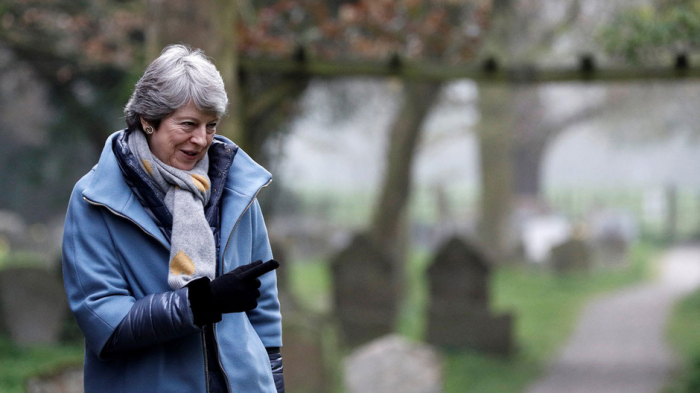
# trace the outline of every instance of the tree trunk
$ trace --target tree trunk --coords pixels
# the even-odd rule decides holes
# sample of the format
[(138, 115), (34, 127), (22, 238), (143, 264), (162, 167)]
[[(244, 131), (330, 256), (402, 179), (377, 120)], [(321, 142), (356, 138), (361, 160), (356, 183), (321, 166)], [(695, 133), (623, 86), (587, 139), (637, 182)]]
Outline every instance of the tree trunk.
[(146, 54), (145, 59), (145, 67), (153, 60), (157, 58), (162, 49), (163, 21), (163, 0), (148, 0), (147, 5), (147, 20), (150, 22), (146, 24), (144, 31), (145, 37), (145, 50)]
[(413, 82), (405, 82), (404, 89), (404, 102), (391, 128), (389, 150), (387, 156), (387, 165), (380, 196), (376, 205), (371, 225), (370, 232), (375, 240), (386, 249), (393, 250), (399, 231), (401, 218), (408, 201), (411, 185), (411, 176), (412, 166), (424, 119), (435, 101), (442, 85)]
[(518, 143), (515, 148), (514, 154), (515, 190), (516, 195), (531, 198), (536, 198), (540, 197), (542, 183), (541, 176), (542, 162), (546, 144), (546, 140), (541, 143)]
[(147, 9), (148, 17), (148, 23), (146, 29), (146, 40), (147, 58), (145, 62), (149, 63), (157, 57), (165, 46), (172, 44), (181, 43), (208, 51), (212, 42), (216, 39), (215, 26), (219, 23), (213, 20), (214, 11), (217, 7), (216, 0), (197, 1), (193, 0), (149, 0)]
[(379, 197), (369, 230), (370, 235), (377, 245), (387, 253), (392, 259), (394, 267), (392, 278), (398, 291), (398, 299), (402, 299), (405, 291), (407, 249), (410, 244), (407, 211), (406, 207), (410, 195), (413, 163), (423, 124), (441, 89), (441, 85), (415, 82), (404, 82), (404, 102), (394, 121), (390, 133), (390, 142), (387, 154), (387, 164)]
[(308, 86), (309, 78), (302, 76), (286, 76), (262, 74), (248, 74), (241, 80), (240, 89), (244, 105), (242, 113), (243, 133), (246, 144), (245, 151), (258, 162), (265, 166), (274, 164), (275, 157), (270, 155), (276, 153), (264, 150), (266, 142), (271, 138), (287, 131), (285, 126), (296, 112), (301, 96)]
[(551, 130), (549, 130), (543, 116), (545, 111), (540, 96), (540, 89), (538, 85), (531, 85), (523, 86), (511, 86), (512, 93), (508, 96), (513, 103), (509, 106), (514, 109), (513, 133), (515, 141), (513, 152), (514, 178), (514, 191), (517, 196), (530, 199), (539, 197), (541, 185), (540, 175), (541, 161), (549, 139)]
[(481, 165), (481, 212), (479, 226), (480, 239), (490, 256), (495, 259), (495, 263), (502, 263), (508, 256), (512, 248), (510, 223), (512, 210), (513, 180), (512, 165), (513, 131), (514, 127), (512, 114), (510, 106), (510, 89), (505, 85), (481, 85), (479, 91), (479, 105), (481, 116), (479, 127), (480, 159)]
[(213, 38), (210, 42), (209, 52), (213, 58), (223, 79), (229, 100), (228, 117), (221, 122), (217, 131), (235, 142), (245, 150), (249, 149), (250, 141), (244, 130), (244, 121), (242, 116), (243, 104), (241, 97), (238, 76), (238, 59), (237, 44), (235, 28), (237, 20), (237, 0), (209, 0), (212, 4), (210, 17), (213, 22)]

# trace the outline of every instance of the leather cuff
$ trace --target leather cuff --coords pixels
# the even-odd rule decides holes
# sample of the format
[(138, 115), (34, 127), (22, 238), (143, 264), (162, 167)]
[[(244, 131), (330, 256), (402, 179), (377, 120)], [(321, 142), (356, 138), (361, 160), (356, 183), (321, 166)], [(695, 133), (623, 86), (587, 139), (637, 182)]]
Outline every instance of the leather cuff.
[(210, 281), (208, 277), (203, 277), (198, 279), (194, 280), (187, 284), (188, 290), (188, 298), (193, 315), (194, 324), (200, 327), (218, 322), (222, 320), (222, 314), (215, 307), (212, 294), (209, 287), (209, 283)]
[(279, 354), (280, 352), (280, 347), (266, 347), (266, 352), (267, 350), (268, 355), (275, 354)]
[(283, 373), (283, 362), (281, 354), (279, 352), (275, 353), (270, 353), (268, 348), (269, 359), (271, 366), (271, 370), (277, 393), (284, 393), (285, 389)]

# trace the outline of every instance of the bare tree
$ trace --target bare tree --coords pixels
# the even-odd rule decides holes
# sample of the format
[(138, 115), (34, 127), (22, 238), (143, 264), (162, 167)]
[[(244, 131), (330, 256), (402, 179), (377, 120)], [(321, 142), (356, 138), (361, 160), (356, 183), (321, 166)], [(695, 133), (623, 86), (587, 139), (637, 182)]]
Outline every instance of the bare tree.
[[(479, 228), (481, 241), (497, 261), (507, 260), (514, 249), (515, 241), (511, 226), (513, 208), (518, 198), (537, 199), (541, 188), (540, 172), (542, 158), (550, 140), (569, 123), (591, 114), (580, 113), (553, 123), (547, 123), (543, 114), (546, 110), (541, 100), (540, 85), (520, 84), (516, 75), (509, 85), (497, 85), (490, 83), (479, 83), (479, 107), (481, 114), (479, 129), (482, 174), (481, 213)], [(570, 27), (579, 17), (580, 5), (578, 0), (554, 3), (543, 0), (494, 0), (490, 28), (485, 38), (481, 55), (488, 67), (495, 68), (512, 62), (525, 63), (533, 62), (549, 49), (558, 32)], [(557, 20), (547, 20), (546, 6), (562, 6)]]

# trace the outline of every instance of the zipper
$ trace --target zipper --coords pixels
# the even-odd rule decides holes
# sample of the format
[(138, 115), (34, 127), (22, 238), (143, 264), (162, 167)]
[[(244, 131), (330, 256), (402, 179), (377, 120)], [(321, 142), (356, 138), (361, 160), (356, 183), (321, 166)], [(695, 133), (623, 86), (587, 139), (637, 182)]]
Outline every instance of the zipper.
[(117, 212), (108, 206), (104, 204), (93, 201), (84, 196), (83, 195), (83, 200), (94, 206), (104, 207), (105, 208), (112, 213), (117, 216), (125, 219), (131, 222), (143, 231), (147, 235), (155, 240), (168, 250), (170, 250), (170, 248), (141, 226), (128, 216), (122, 214)]
[(231, 388), (229, 379), (223, 366), (220, 359), (220, 351), (216, 333), (216, 324), (212, 325), (212, 335), (213, 333), (214, 342), (218, 350), (217, 351), (217, 360), (221, 371), (224, 377), (226, 383), (227, 391), (231, 393)]
[(206, 393), (209, 393), (210, 389), (209, 383), (208, 362), (207, 350), (205, 333), (204, 326), (202, 329), (201, 335), (203, 347), (204, 363), (205, 381)]
[(261, 190), (269, 185), (273, 181), (270, 178), (267, 183), (260, 187), (253, 196), (250, 202), (241, 214), (237, 220), (229, 236), (225, 247), (222, 256), (222, 268), (224, 263), (225, 259), (226, 252), (230, 242), (233, 234), (239, 223), (242, 217), (247, 211), (253, 203)]

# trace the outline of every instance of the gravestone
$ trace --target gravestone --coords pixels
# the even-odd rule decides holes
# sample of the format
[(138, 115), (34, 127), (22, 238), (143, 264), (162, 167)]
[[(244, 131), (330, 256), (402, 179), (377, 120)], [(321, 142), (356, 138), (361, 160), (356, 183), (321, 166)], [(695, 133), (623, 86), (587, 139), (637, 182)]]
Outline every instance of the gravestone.
[(0, 253), (2, 253), (23, 248), (25, 241), (26, 224), (19, 214), (6, 210), (0, 210)]
[(348, 246), (331, 260), (334, 302), (334, 312), (339, 324), (343, 344), (353, 347), (389, 333), (393, 331), (398, 307), (398, 287), (393, 273), (394, 265), (391, 259), (384, 251), (380, 249), (364, 234), (358, 234)]
[(606, 209), (597, 211), (590, 215), (588, 226), (588, 232), (594, 260), (596, 266), (611, 267), (625, 267), (628, 263), (628, 258), (629, 244), (637, 239), (639, 231), (637, 220), (632, 213), (622, 210), (616, 210)]
[(612, 235), (598, 240), (593, 243), (593, 253), (596, 265), (606, 267), (623, 267), (628, 265), (629, 245), (625, 239), (619, 236)]
[(285, 387), (287, 391), (298, 393), (322, 393), (331, 391), (331, 372), (326, 360), (328, 357), (326, 353), (328, 348), (324, 346), (324, 320), (319, 316), (300, 311), (286, 312), (283, 318), (284, 344), (281, 350), (283, 356)]
[(440, 393), (442, 389), (442, 366), (440, 358), (436, 351), (430, 346), (422, 343), (413, 343), (398, 335), (391, 334), (377, 339), (357, 349), (345, 359), (344, 366), (344, 376), (345, 392), (350, 393)]
[(69, 366), (59, 370), (49, 373), (35, 376), (30, 378), (27, 383), (27, 393), (84, 393), (83, 382), (83, 368), (81, 364), (76, 366)]
[(429, 287), (427, 342), (440, 347), (457, 348), (470, 348), (482, 352), (506, 355), (513, 351), (513, 317), (509, 314), (492, 314), (489, 309), (489, 285), (491, 264), (475, 247), (454, 236), (440, 248), (427, 271)]
[(524, 255), (527, 260), (536, 263), (543, 263), (550, 257), (551, 249), (556, 245), (571, 237), (572, 227), (569, 221), (563, 217), (556, 215), (540, 215), (527, 218), (523, 221), (522, 226), (521, 237)]
[(12, 340), (16, 343), (26, 345), (56, 343), (59, 338), (68, 309), (66, 296), (60, 279), (50, 273), (46, 268), (14, 267), (5, 269), (0, 272), (0, 315)]
[(551, 254), (551, 265), (554, 271), (559, 274), (579, 271), (589, 271), (592, 265), (592, 252), (589, 245), (585, 241), (579, 237), (573, 237), (552, 249)]

